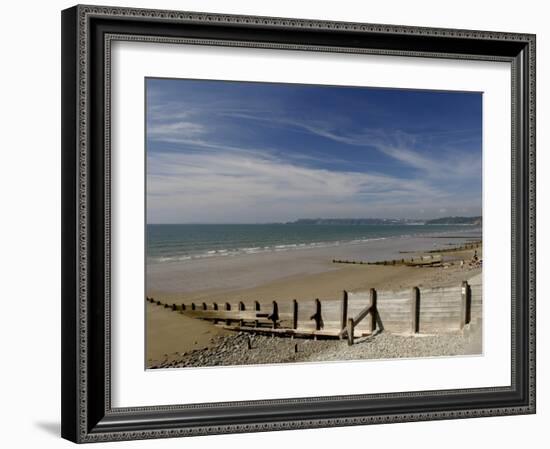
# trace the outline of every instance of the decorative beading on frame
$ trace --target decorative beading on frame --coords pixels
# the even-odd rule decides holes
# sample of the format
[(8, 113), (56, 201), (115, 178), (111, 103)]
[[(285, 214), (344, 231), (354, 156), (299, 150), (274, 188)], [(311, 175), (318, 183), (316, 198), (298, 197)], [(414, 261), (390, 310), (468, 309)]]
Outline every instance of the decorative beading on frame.
[(86, 16), (99, 16), (122, 17), (154, 19), (166, 21), (181, 22), (205, 22), (246, 25), (264, 27), (287, 27), (301, 29), (312, 29), (385, 33), (409, 35), (456, 37), (472, 39), (523, 41), (533, 42), (534, 35), (513, 33), (457, 29), (436, 28), (413, 26), (403, 26), (383, 24), (375, 24), (331, 21), (272, 17), (250, 16), (194, 12), (186, 12), (167, 10), (153, 10), (137, 8), (103, 7), (101, 6), (83, 5), (79, 14)]

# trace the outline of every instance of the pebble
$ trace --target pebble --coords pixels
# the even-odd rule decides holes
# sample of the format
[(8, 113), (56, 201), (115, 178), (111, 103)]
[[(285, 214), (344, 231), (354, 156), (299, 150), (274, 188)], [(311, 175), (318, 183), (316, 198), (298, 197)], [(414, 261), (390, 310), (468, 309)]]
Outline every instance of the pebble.
[[(468, 335), (456, 334), (446, 334), (434, 336), (407, 336), (390, 334), (383, 332), (374, 336), (357, 339), (353, 346), (348, 346), (347, 342), (333, 339), (328, 340), (295, 339), (258, 335), (254, 336), (254, 348), (247, 349), (248, 334), (240, 333), (232, 335), (215, 337), (210, 348), (197, 349), (179, 355), (174, 360), (161, 362), (155, 361), (150, 364), (150, 368), (175, 367), (194, 367), (284, 363), (294, 362), (329, 361), (398, 358), (415, 358), (464, 354), (465, 348), (469, 340)], [(299, 340), (299, 351), (295, 351), (296, 340)]]

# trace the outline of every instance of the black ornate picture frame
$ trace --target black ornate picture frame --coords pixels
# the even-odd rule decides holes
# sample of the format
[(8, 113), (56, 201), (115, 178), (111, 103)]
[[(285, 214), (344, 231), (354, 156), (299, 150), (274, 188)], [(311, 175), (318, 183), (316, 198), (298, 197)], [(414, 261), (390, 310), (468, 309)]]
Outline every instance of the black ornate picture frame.
[[(91, 442), (354, 425), (535, 413), (535, 35), (525, 34), (260, 17), (78, 5), (62, 12), (62, 437), (75, 442)], [(111, 404), (111, 367), (110, 230), (110, 56), (111, 43), (118, 40), (134, 40), (145, 42), (226, 46), (323, 52), (352, 53), (472, 60), (502, 61), (511, 64), (512, 233), (511, 386), (502, 387), (317, 397), (128, 408), (113, 408)]]

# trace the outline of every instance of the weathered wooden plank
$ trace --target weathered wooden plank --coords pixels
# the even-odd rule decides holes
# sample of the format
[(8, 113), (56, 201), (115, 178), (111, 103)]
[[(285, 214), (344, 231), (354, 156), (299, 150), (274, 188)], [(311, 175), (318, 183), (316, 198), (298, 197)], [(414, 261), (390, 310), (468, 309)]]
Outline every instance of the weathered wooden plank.
[(438, 315), (421, 315), (420, 318), (420, 322), (439, 321), (450, 320), (459, 323), (461, 320), (461, 315), (459, 314), (450, 315), (448, 314), (442, 314)]
[(436, 316), (441, 315), (447, 315), (460, 316), (461, 312), (458, 308), (454, 309), (422, 309), (421, 311), (421, 315), (424, 316), (432, 315)]
[[(408, 303), (409, 299), (410, 298), (397, 298), (385, 297), (379, 294), (377, 294), (377, 299), (379, 304), (392, 304), (399, 305)], [(409, 295), (410, 297), (410, 292)]]
[(383, 320), (398, 321), (409, 321), (410, 323), (411, 318), (410, 311), (408, 311), (408, 313), (397, 314), (393, 314), (385, 313), (379, 310), (378, 309), (378, 313), (379, 317)]
[(460, 323), (460, 319), (455, 318), (457, 317), (453, 317), (451, 318), (434, 318), (426, 319), (422, 321), (422, 325), (428, 325), (436, 323), (441, 324), (450, 325), (453, 327), (459, 327)]
[(458, 307), (429, 307), (423, 308), (422, 306), (421, 313), (421, 314), (426, 313), (436, 313), (434, 314), (443, 313), (447, 313), (460, 315), (461, 311), (462, 310)]
[(450, 302), (455, 301), (460, 301), (461, 297), (461, 293), (454, 293), (452, 294), (427, 294), (421, 295), (422, 300), (423, 302), (442, 301)]
[(410, 291), (379, 291), (378, 294), (378, 298), (380, 301), (391, 300), (408, 299), (410, 295)]
[(377, 305), (379, 308), (394, 309), (400, 310), (401, 309), (407, 309), (410, 303), (410, 299), (397, 301), (386, 301), (377, 296)]
[(377, 306), (380, 311), (396, 312), (398, 313), (403, 311), (407, 311), (409, 310), (410, 302), (403, 303), (398, 305), (394, 304), (389, 304), (378, 301), (377, 302)]
[(453, 287), (453, 288), (430, 289), (424, 289), (424, 290), (420, 292), (429, 295), (453, 296), (459, 295), (461, 294), (461, 290), (462, 289)]
[(379, 304), (394, 305), (403, 305), (408, 303), (409, 299), (410, 298), (394, 298), (384, 297), (378, 294), (377, 295), (377, 299)]
[(440, 303), (436, 304), (434, 303), (430, 303), (426, 304), (421, 301), (421, 306), (423, 309), (430, 310), (457, 310), (457, 311), (461, 309), (459, 301), (452, 303)]
[(400, 322), (396, 323), (390, 322), (382, 322), (382, 325), (385, 332), (397, 332), (410, 333), (410, 323), (408, 322)]

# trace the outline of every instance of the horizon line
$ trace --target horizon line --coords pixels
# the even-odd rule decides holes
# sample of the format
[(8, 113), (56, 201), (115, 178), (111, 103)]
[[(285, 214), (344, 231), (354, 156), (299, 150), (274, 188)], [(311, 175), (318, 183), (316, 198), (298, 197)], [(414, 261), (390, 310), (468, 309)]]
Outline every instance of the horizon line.
[(482, 218), (482, 215), (474, 215), (470, 216), (465, 215), (463, 216), (450, 216), (430, 218), (390, 218), (386, 217), (362, 218), (349, 218), (351, 217), (344, 218), (326, 217), (304, 218), (300, 218), (292, 220), (278, 221), (252, 222), (150, 222), (152, 223), (146, 222), (146, 225), (254, 225), (277, 224), (295, 223), (302, 220), (392, 220), (424, 222), (434, 220), (448, 218)]

